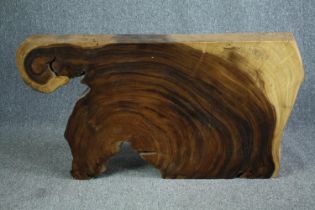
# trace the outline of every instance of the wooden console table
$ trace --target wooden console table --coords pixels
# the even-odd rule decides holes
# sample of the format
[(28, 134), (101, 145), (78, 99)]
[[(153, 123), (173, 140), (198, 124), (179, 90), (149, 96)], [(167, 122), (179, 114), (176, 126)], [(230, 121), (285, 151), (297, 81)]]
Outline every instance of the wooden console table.
[(97, 176), (106, 170), (106, 161), (118, 152), (122, 141), (128, 141), (141, 157), (160, 170), (163, 178), (263, 178), (276, 177), (279, 171), (280, 141), (283, 130), (292, 109), (300, 85), (303, 80), (303, 67), (297, 45), (291, 33), (254, 33), (247, 34), (195, 35), (37, 35), (27, 38), (17, 51), (17, 66), (24, 81), (35, 90), (49, 93), (66, 84), (71, 78), (82, 76), (82, 83), (89, 87), (85, 94), (77, 101), (68, 123), (65, 136), (71, 148), (73, 158), (71, 174), (75, 179), (86, 179)]

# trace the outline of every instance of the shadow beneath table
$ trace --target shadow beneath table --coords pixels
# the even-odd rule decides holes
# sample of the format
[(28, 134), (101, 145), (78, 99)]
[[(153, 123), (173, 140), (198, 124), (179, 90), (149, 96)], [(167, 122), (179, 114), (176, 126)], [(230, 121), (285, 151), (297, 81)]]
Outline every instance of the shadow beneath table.
[(122, 144), (119, 152), (108, 160), (107, 165), (107, 171), (98, 177), (106, 177), (114, 175), (121, 176), (125, 175), (129, 176), (146, 177), (156, 178), (156, 177), (160, 178), (160, 174), (159, 170), (155, 168), (147, 162), (141, 158), (141, 156), (134, 150), (133, 149), (128, 142), (123, 142), (123, 144)]

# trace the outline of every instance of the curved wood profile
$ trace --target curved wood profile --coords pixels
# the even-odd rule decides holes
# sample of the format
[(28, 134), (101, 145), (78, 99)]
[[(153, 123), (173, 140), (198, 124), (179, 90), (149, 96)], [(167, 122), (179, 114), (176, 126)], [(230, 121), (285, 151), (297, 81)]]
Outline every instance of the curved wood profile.
[[(82, 82), (90, 89), (79, 99), (69, 120), (65, 134), (73, 154), (72, 175), (78, 179), (86, 179), (98, 175), (106, 170), (106, 161), (117, 152), (122, 141), (128, 140), (133, 148), (146, 160), (161, 171), (162, 177), (169, 178), (232, 178), (236, 177), (257, 178), (268, 178), (277, 174), (279, 166), (279, 143), (283, 127), (289, 114), (284, 114), (283, 109), (278, 106), (277, 102), (288, 102), (281, 99), (284, 90), (276, 90), (275, 96), (267, 79), (275, 79), (266, 71), (262, 71), (236, 43), (225, 42), (224, 48), (218, 44), (201, 43), (195, 39), (190, 42), (178, 41), (182, 37), (136, 37), (130, 36), (102, 37), (90, 42), (83, 38), (64, 38), (62, 43), (53, 37), (48, 37), (47, 42), (24, 42), (18, 53), (18, 65), (22, 76), (29, 85), (42, 92), (50, 92), (64, 84), (71, 78), (84, 75)], [(295, 82), (297, 85), (290, 90), (289, 105), (291, 110), (302, 77), (296, 81), (285, 81), (289, 83)], [(258, 46), (255, 52), (261, 58), (275, 53), (277, 49), (267, 54)], [(291, 56), (295, 60), (298, 55), (295, 45), (290, 45), (295, 55)], [(33, 38), (39, 41), (42, 37)]]

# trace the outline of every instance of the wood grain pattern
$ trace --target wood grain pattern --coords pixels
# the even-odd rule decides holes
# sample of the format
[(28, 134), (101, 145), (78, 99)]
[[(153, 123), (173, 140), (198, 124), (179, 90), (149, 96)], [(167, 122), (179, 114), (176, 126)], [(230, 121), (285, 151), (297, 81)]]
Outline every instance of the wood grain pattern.
[(17, 63), (23, 80), (36, 90), (48, 93), (65, 84), (73, 77), (83, 76), (82, 82), (89, 87), (88, 91), (78, 100), (70, 117), (65, 134), (73, 155), (72, 176), (78, 179), (87, 179), (103, 173), (106, 169), (106, 161), (118, 152), (119, 146), (123, 141), (128, 140), (133, 148), (140, 154), (142, 158), (160, 170), (163, 178), (266, 178), (277, 175), (279, 170), (279, 154), (282, 131), (291, 111), (299, 86), (303, 79), (303, 66), (292, 34), (276, 33), (272, 34), (191, 35), (127, 36), (122, 35), (110, 36), (103, 35), (59, 36), (48, 35), (31, 37), (22, 44), (17, 53)]

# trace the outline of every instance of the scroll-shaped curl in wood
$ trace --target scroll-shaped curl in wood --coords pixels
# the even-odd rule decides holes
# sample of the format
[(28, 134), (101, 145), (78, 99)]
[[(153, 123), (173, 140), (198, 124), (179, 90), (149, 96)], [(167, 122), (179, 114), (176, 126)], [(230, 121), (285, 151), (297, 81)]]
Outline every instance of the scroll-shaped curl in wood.
[[(278, 173), (279, 130), (286, 116), (280, 115), (280, 110), (273, 101), (273, 97), (268, 95), (266, 85), (267, 74), (256, 68), (238, 47), (229, 45), (219, 49), (225, 51), (220, 57), (219, 50), (198, 49), (200, 42), (182, 43), (175, 41), (166, 41), (156, 37), (152, 40), (131, 37), (123, 38), (118, 36), (111, 38), (117, 41), (82, 42), (83, 38), (78, 42), (55, 39), (55, 42), (28, 46), (29, 42), (21, 46), (18, 55), (22, 55), (22, 61), (18, 60), (20, 71), (25, 81), (39, 91), (50, 92), (74, 77), (84, 75), (82, 82), (91, 89), (79, 99), (69, 120), (65, 134), (73, 154), (72, 175), (78, 179), (86, 179), (96, 176), (105, 171), (107, 160), (118, 152), (120, 143), (127, 139), (140, 156), (161, 171), (162, 177), (169, 178), (232, 178), (236, 177), (257, 178), (267, 178)], [(298, 86), (295, 86), (293, 94), (294, 101)], [(257, 54), (261, 53), (257, 47)]]

